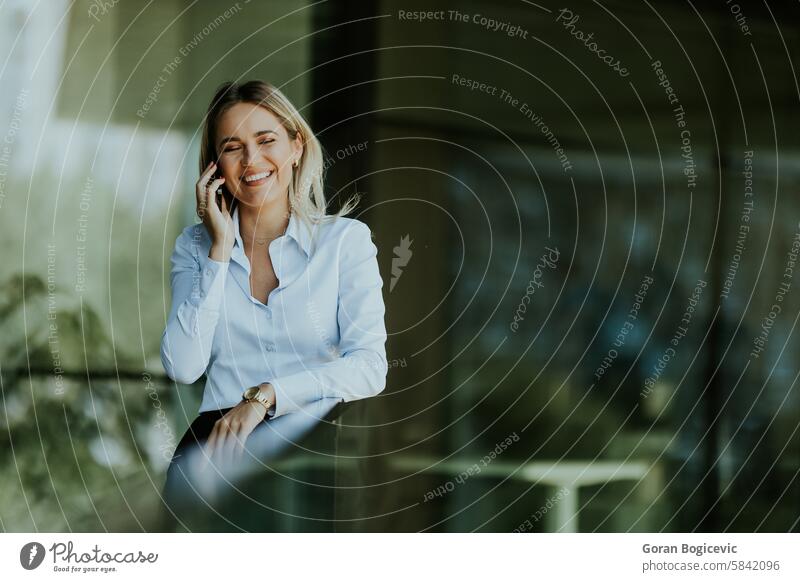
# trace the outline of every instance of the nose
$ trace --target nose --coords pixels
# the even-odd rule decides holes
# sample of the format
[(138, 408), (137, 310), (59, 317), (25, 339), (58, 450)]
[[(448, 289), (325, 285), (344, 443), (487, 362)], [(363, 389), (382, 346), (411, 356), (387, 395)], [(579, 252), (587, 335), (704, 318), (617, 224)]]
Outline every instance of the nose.
[(245, 167), (251, 166), (256, 162), (257, 154), (258, 149), (248, 146), (243, 146), (243, 155), (242, 162)]

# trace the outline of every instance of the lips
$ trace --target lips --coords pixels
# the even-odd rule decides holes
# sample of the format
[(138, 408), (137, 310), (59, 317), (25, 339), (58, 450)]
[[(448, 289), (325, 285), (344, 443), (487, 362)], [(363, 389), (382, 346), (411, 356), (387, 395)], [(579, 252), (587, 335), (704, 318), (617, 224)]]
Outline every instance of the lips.
[(248, 174), (242, 177), (242, 181), (245, 185), (250, 186), (256, 186), (264, 184), (274, 172), (271, 170), (261, 172)]

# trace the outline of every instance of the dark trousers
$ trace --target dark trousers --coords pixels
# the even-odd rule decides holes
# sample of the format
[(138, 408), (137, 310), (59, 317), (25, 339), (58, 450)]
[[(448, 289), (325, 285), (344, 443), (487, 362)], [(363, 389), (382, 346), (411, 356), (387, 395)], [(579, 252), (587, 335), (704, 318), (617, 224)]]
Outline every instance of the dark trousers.
[[(287, 414), (277, 418), (265, 418), (253, 431), (246, 441), (242, 470), (232, 480), (222, 479), (215, 482), (214, 494), (203, 493), (194, 478), (204, 479), (214, 474), (199, 475), (188, 466), (198, 458), (191, 453), (206, 444), (215, 423), (232, 408), (202, 413), (193, 421), (176, 448), (169, 466), (162, 496), (163, 502), (159, 527), (161, 531), (213, 531), (218, 532), (241, 531), (327, 531), (332, 529), (334, 505), (335, 467), (331, 461), (336, 455), (338, 435), (337, 413), (333, 413), (332, 399), (323, 399), (308, 406), (303, 414)], [(281, 462), (290, 460), (299, 461), (282, 467)], [(209, 470), (216, 472), (220, 467), (209, 466)]]
[[(162, 493), (163, 502), (162, 513), (162, 528), (173, 532), (181, 524), (185, 527), (193, 529), (192, 524), (199, 529), (203, 529), (209, 518), (213, 518), (215, 511), (209, 507), (208, 500), (203, 499), (197, 492), (188, 478), (188, 467), (187, 462), (190, 451), (202, 447), (207, 441), (217, 421), (232, 408), (202, 412), (191, 424), (179, 442), (171, 459)], [(266, 416), (258, 426), (269, 421)]]

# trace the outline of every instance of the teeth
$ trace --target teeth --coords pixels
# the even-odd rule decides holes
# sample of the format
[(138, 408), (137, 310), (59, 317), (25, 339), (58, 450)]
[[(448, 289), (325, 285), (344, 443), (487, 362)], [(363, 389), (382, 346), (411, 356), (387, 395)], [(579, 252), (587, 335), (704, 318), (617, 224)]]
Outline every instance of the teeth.
[(248, 176), (244, 178), (246, 182), (250, 182), (262, 179), (268, 177), (273, 172), (270, 171)]

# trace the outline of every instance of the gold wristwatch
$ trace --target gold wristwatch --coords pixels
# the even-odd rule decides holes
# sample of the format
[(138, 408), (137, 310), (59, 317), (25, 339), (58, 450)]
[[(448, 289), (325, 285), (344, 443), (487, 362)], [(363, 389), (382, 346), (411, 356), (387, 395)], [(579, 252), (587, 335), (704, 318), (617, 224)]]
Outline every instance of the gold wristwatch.
[(243, 396), (243, 400), (248, 402), (255, 401), (259, 402), (264, 405), (268, 412), (270, 411), (273, 406), (273, 404), (267, 396), (262, 393), (259, 386), (251, 387), (244, 391)]

